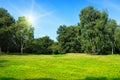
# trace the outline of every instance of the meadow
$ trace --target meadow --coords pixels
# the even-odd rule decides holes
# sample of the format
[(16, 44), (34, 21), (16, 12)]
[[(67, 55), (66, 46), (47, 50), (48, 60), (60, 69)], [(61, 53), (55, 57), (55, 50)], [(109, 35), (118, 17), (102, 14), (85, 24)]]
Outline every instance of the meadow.
[(0, 80), (120, 80), (120, 55), (96, 55), (78, 54), (66, 54), (64, 55), (0, 55)]

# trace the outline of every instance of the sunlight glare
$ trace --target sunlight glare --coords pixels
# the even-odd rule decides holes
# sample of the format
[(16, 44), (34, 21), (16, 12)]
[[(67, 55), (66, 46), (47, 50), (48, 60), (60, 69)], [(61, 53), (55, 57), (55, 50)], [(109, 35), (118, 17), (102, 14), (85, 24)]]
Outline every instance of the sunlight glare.
[(35, 16), (29, 15), (31, 16), (27, 16), (27, 19), (29, 23), (34, 24), (35, 22)]

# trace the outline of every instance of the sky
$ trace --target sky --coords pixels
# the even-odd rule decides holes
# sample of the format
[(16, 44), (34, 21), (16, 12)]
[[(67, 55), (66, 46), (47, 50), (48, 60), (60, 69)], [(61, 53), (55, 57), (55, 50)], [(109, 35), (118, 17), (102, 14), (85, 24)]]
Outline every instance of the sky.
[(68, 25), (66, 26), (73, 25), (77, 25), (78, 22), (80, 22), (79, 17), (80, 11), (84, 8), (88, 6), (93, 6), (94, 8), (102, 11), (103, 10), (107, 11), (108, 15), (109, 13), (109, 18), (115, 19), (119, 25), (120, 23), (120, 1), (118, 0), (0, 0), (0, 7), (7, 9), (10, 14), (17, 20), (19, 16), (23, 16), (30, 17), (32, 20), (32, 24), (35, 30), (34, 29), (34, 34), (35, 38), (43, 37), (44, 36), (48, 36), (52, 39), (56, 41), (57, 41), (57, 34), (56, 32), (60, 25)]

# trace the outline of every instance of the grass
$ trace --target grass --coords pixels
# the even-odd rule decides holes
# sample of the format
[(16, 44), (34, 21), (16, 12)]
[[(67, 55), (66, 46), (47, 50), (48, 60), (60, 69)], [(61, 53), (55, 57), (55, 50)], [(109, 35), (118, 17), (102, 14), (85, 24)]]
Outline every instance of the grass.
[(94, 55), (76, 54), (68, 54), (64, 55), (1, 55), (0, 58), (0, 80), (57, 80), (64, 80), (85, 80), (120, 80), (120, 55), (98, 55)]

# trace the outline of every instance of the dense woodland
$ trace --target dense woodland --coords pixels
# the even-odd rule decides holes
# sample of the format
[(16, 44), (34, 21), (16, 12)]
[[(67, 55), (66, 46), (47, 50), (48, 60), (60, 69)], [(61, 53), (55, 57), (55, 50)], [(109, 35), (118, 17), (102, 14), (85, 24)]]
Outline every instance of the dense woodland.
[(4, 8), (0, 8), (0, 53), (10, 53), (8, 54), (14, 53), (18, 53), (22, 54), (26, 53), (37, 54), (55, 54), (74, 53), (80, 53), (99, 54), (120, 54), (120, 27), (114, 19), (110, 19), (107, 12), (103, 10), (103, 11), (98, 10), (91, 6), (89, 6), (81, 10), (79, 16), (80, 22), (77, 23), (77, 25), (65, 26), (67, 25), (60, 25), (57, 31), (57, 42), (53, 41), (49, 36), (46, 36), (38, 38), (34, 38), (34, 28), (28, 21), (23, 15), (23, 17), (19, 17), (18, 20), (15, 20), (13, 16), (5, 9)]

